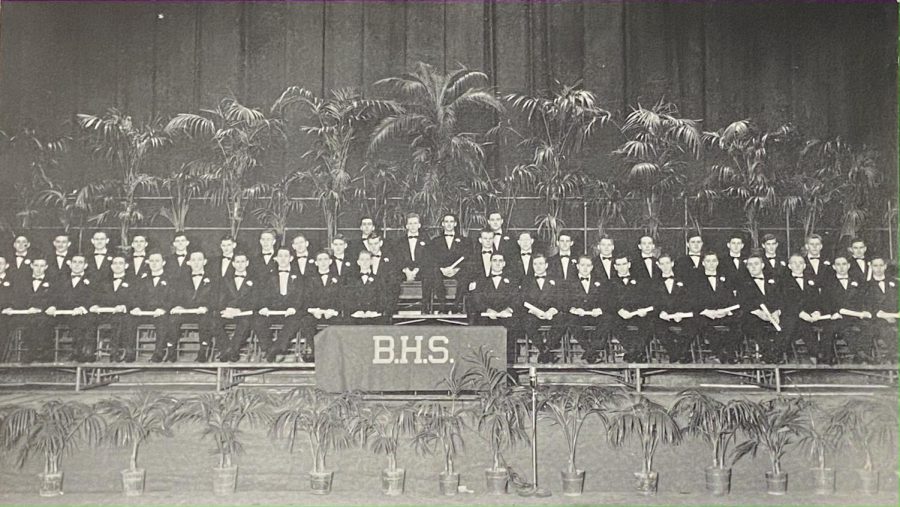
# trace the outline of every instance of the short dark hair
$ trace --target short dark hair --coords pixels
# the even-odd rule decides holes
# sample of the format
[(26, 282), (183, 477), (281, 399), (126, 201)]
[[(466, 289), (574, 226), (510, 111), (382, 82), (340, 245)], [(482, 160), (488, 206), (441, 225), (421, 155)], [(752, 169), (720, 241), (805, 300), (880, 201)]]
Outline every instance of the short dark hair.
[(343, 241), (346, 243), (347, 241), (345, 237), (342, 233), (337, 233), (333, 236), (332, 241), (332, 243), (337, 240)]
[(479, 234), (486, 233), (490, 233), (492, 236), (496, 234), (495, 231), (494, 231), (488, 227), (483, 227), (479, 232)]
[(657, 262), (663, 258), (667, 258), (674, 261), (674, 257), (667, 251), (662, 251), (657, 258)]
[(220, 243), (227, 240), (228, 241), (230, 241), (236, 243), (236, 241), (234, 237), (229, 233), (224, 235), (223, 235), (220, 240)]
[(761, 243), (765, 243), (769, 241), (773, 240), (777, 241), (777, 237), (774, 234), (768, 233), (764, 235), (763, 234), (761, 241)]
[(188, 239), (185, 231), (176, 231), (173, 236), (173, 241), (179, 238), (179, 237), (183, 237), (186, 239)]
[(369, 240), (378, 239), (382, 239), (382, 235), (376, 231), (371, 232), (366, 238), (367, 242)]

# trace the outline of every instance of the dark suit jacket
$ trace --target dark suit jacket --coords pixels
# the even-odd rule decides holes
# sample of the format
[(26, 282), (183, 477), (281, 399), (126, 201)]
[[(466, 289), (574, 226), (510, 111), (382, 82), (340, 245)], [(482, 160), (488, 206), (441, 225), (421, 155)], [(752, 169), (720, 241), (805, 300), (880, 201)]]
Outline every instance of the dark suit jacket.
[[(472, 248), (467, 239), (459, 235), (455, 235), (452, 240), (448, 249), (446, 238), (441, 234), (431, 239), (428, 246), (429, 250), (429, 257), (432, 261), (433, 267), (436, 268), (448, 267), (454, 264), (461, 256), (465, 259), (456, 267), (464, 268), (466, 262), (472, 255)], [(463, 269), (461, 269), (459, 274), (463, 274)]]
[(475, 281), (476, 285), (472, 292), (468, 305), (468, 310), (477, 318), (479, 314), (489, 309), (497, 311), (501, 311), (507, 308), (513, 309), (514, 313), (519, 313), (521, 308), (517, 292), (517, 287), (509, 277), (502, 274), (495, 288), (492, 277), (488, 277)]
[(69, 276), (58, 278), (54, 281), (54, 289), (50, 298), (50, 303), (58, 309), (64, 310), (76, 308), (82, 306), (86, 308), (91, 306), (96, 288), (101, 282), (96, 282), (87, 275), (83, 273), (83, 275), (73, 287), (72, 283), (73, 279)]
[[(562, 315), (569, 310), (565, 303), (564, 294), (564, 289), (562, 280), (554, 278), (550, 276), (545, 276), (542, 290), (534, 276), (529, 276), (522, 279), (520, 283), (520, 300), (523, 305), (527, 302), (545, 312), (551, 308), (556, 308)], [(527, 308), (523, 311), (527, 314)]]
[(641, 281), (656, 280), (661, 277), (661, 271), (656, 265), (656, 257), (649, 257), (650, 270), (648, 270), (646, 264), (647, 264), (641, 254), (637, 254), (630, 257), (631, 266), (630, 273), (635, 280)]
[(578, 274), (576, 269), (574, 277), (564, 283), (565, 297), (565, 310), (567, 313), (570, 308), (581, 308), (587, 310), (597, 308), (601, 308), (602, 312), (608, 315), (611, 310), (617, 303), (612, 300), (609, 296), (609, 290), (604, 285), (602, 281), (592, 275), (589, 280), (588, 291), (586, 292)]
[(18, 262), (16, 254), (11, 252), (5, 257), (9, 265), (7, 271), (7, 275), (15, 279), (32, 279), (32, 274), (31, 263), (39, 254), (36, 249), (29, 249), (22, 258), (21, 265), (17, 267)]
[(620, 308), (631, 312), (641, 308), (645, 308), (652, 305), (651, 299), (653, 287), (656, 281), (648, 279), (641, 279), (634, 276), (625, 277), (623, 278), (617, 276), (607, 285), (608, 297), (611, 301), (609, 314), (617, 313)]
[(430, 268), (433, 264), (430, 254), (432, 249), (429, 239), (423, 230), (415, 243), (415, 261), (412, 260), (412, 251), (410, 247), (410, 243), (406, 234), (393, 240), (388, 250), (398, 263), (396, 268), (399, 273), (405, 268), (412, 269), (419, 268), (419, 277), (423, 276), (426, 270)]
[(302, 307), (306, 288), (304, 278), (298, 274), (293, 272), (288, 272), (287, 289), (286, 294), (282, 295), (280, 291), (280, 274), (278, 269), (261, 280), (258, 293), (259, 304), (261, 308), (267, 308), (271, 310), (285, 310), (289, 308), (295, 308), (299, 311)]
[(343, 293), (341, 289), (342, 285), (339, 279), (335, 276), (329, 273), (325, 283), (323, 283), (321, 276), (317, 271), (309, 274), (305, 281), (306, 285), (306, 296), (303, 309), (305, 313), (308, 308), (315, 308), (341, 310), (343, 306), (341, 299)]
[(572, 253), (568, 260), (568, 267), (565, 274), (563, 272), (563, 260), (558, 253), (548, 258), (548, 273), (555, 278), (566, 281), (569, 281), (578, 278), (577, 266), (578, 254)]
[(98, 282), (93, 295), (94, 299), (92, 303), (102, 307), (113, 307), (124, 304), (129, 311), (134, 306), (134, 300), (138, 293), (139, 285), (142, 281), (140, 279), (134, 280), (126, 276), (119, 285), (118, 290), (115, 290), (114, 281), (114, 277)]
[[(55, 280), (58, 280), (69, 275), (70, 269), (67, 262), (71, 260), (72, 255), (71, 252), (68, 253), (60, 259), (55, 252), (47, 255), (47, 259), (46, 259), (48, 266), (46, 272), (46, 274)], [(62, 261), (61, 267), (60, 265), (60, 261)]]
[(234, 276), (221, 281), (220, 297), (219, 301), (218, 308), (223, 309), (229, 307), (239, 309), (243, 311), (250, 310), (256, 310), (260, 308), (259, 294), (260, 296), (258, 285), (260, 281), (256, 280), (255, 281), (249, 273), (239, 288), (236, 284)]
[[(346, 256), (346, 251), (344, 258), (340, 260), (332, 256), (332, 264), (329, 271), (335, 276), (336, 276), (342, 281), (349, 280), (355, 276), (359, 269), (355, 259), (353, 260)], [(312, 267), (312, 271), (307, 271), (310, 273), (316, 270), (314, 264)]]
[[(779, 309), (784, 309), (784, 298), (782, 292), (783, 288), (779, 280), (772, 277), (768, 277), (763, 274), (763, 283), (764, 287), (761, 291), (755, 280), (751, 277), (745, 281), (738, 291), (738, 297), (742, 308), (746, 314), (760, 308), (760, 305), (765, 304), (767, 309), (772, 313)], [(747, 318), (756, 319), (755, 315)]]
[(180, 306), (187, 308), (207, 307), (210, 313), (216, 309), (219, 297), (219, 282), (212, 273), (205, 271), (196, 290), (194, 287), (193, 276), (189, 274), (179, 279), (173, 284), (172, 299), (172, 306)]
[(884, 278), (884, 289), (882, 289), (877, 281), (873, 279), (866, 283), (866, 297), (868, 309), (874, 317), (878, 311), (882, 311), (892, 313), (898, 312), (898, 284), (897, 280), (890, 278)]
[(780, 279), (790, 275), (790, 271), (787, 267), (787, 260), (779, 256), (774, 258), (763, 258), (763, 273), (765, 277), (770, 278)]
[[(649, 291), (650, 294), (648, 303), (654, 307), (654, 314), (658, 315), (662, 310), (668, 313), (685, 312), (689, 312), (693, 311), (690, 293), (690, 282), (685, 279), (674, 274), (671, 291), (670, 293), (665, 281), (665, 278), (661, 277), (652, 284)], [(692, 278), (690, 274), (687, 278)]]
[[(781, 307), (792, 316), (796, 316), (799, 312), (804, 311), (811, 314), (815, 311), (823, 312), (828, 310), (822, 304), (820, 296), (820, 282), (816, 279), (805, 276), (802, 280), (804, 286), (801, 290), (800, 285), (792, 275), (788, 274), (780, 279), (779, 284), (779, 294), (782, 299), (782, 303)], [(820, 280), (824, 283), (824, 277)]]
[(736, 284), (725, 275), (716, 273), (716, 286), (714, 290), (711, 284), (704, 272), (696, 277), (690, 290), (694, 307), (694, 312), (700, 312), (706, 309), (720, 309), (739, 304), (733, 288)]
[[(814, 279), (816, 283), (824, 282), (825, 279), (833, 275), (834, 271), (831, 266), (831, 262), (823, 256), (820, 256), (818, 266), (818, 271), (815, 271), (809, 258), (805, 256), (806, 266), (804, 273), (806, 277)], [(856, 263), (851, 263), (851, 267)], [(790, 275), (786, 272), (786, 276)]]
[(13, 281), (12, 285), (13, 289), (12, 300), (10, 304), (10, 308), (19, 309), (38, 308), (45, 309), (52, 305), (55, 288), (55, 282), (45, 275), (35, 291), (33, 281), (33, 277), (21, 277)]
[(867, 281), (870, 275), (870, 269), (868, 263), (868, 259), (863, 259), (864, 263), (864, 268), (860, 267), (857, 259), (851, 257), (847, 259), (851, 266), (848, 271), (848, 275), (851, 279), (861, 283)]
[(277, 264), (275, 258), (276, 252), (274, 251), (269, 257), (268, 263), (260, 250), (250, 257), (249, 262), (248, 272), (253, 279), (263, 283), (267, 275), (277, 270)]
[(383, 296), (385, 289), (383, 279), (375, 275), (368, 274), (366, 283), (363, 283), (361, 274), (355, 274), (344, 279), (341, 291), (341, 309), (347, 317), (358, 311), (374, 311), (386, 315), (390, 315), (392, 308), (391, 301)]
[[(698, 276), (702, 276), (704, 272), (704, 269), (702, 265), (702, 254), (695, 257), (690, 256), (692, 255), (683, 255), (674, 261), (674, 267), (673, 271), (677, 278), (683, 282), (693, 282)], [(696, 266), (694, 260), (696, 259)]]
[(823, 283), (821, 295), (823, 303), (828, 309), (828, 313), (836, 313), (842, 309), (854, 311), (862, 311), (866, 310), (865, 292), (866, 288), (865, 282), (861, 282), (854, 280), (848, 276), (846, 289), (836, 275), (825, 279)]
[(154, 276), (150, 272), (139, 279), (136, 283), (135, 291), (133, 302), (134, 307), (146, 311), (160, 309), (169, 310), (172, 306), (172, 293), (173, 289), (169, 278), (164, 272), (159, 278), (155, 286), (153, 283)]
[[(746, 267), (746, 257), (740, 257), (739, 269), (735, 267), (733, 257), (726, 253), (719, 260), (719, 264), (717, 269), (717, 273), (726, 277), (729, 281), (733, 290), (739, 290), (750, 277)], [(699, 277), (703, 277), (702, 272)]]
[[(184, 275), (190, 272), (191, 269), (187, 263), (189, 255), (180, 256), (173, 253), (165, 258), (166, 262), (164, 268), (165, 273), (169, 276), (170, 280), (180, 279)], [(179, 256), (181, 259), (181, 264), (179, 264)]]
[[(517, 248), (510, 258), (506, 258), (506, 266), (504, 272), (517, 284), (518, 284), (527, 278), (533, 276), (534, 272), (532, 266), (532, 260), (536, 250), (531, 250), (531, 255), (527, 257), (523, 257), (520, 249)], [(527, 274), (525, 269), (527, 264)]]
[(209, 258), (205, 270), (211, 277), (217, 279), (229, 278), (233, 276), (234, 272), (234, 268), (232, 262), (233, 259), (228, 259), (226, 265), (225, 273), (223, 274), (222, 269), (224, 258), (220, 255)]
[(597, 277), (604, 282), (608, 282), (616, 278), (616, 272), (614, 266), (614, 256), (609, 256), (609, 270), (607, 271), (603, 258), (598, 255), (592, 259), (594, 268), (593, 271), (593, 275)]
[[(311, 252), (307, 257), (295, 257), (291, 264), (292, 271), (299, 276), (306, 277), (316, 273), (317, 269), (315, 265), (315, 260)], [(301, 265), (304, 266), (301, 271)], [(345, 256), (345, 260), (349, 257)]]

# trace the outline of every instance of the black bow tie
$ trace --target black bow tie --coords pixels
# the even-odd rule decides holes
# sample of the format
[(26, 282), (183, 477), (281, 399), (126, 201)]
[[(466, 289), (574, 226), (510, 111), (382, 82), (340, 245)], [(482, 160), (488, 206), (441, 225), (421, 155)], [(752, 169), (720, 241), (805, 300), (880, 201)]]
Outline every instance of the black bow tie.
[(570, 257), (570, 255), (560, 255), (560, 258), (563, 259), (569, 259)]
[(187, 257), (186, 256), (186, 254), (176, 254), (176, 257), (181, 258)]
[(267, 255), (271, 256), (272, 254), (273, 256), (274, 252), (262, 252), (262, 255), (266, 256)]
[(123, 276), (115, 276), (114, 275), (113, 280), (120, 280), (118, 281), (124, 280), (125, 277)]
[(494, 278), (498, 278), (502, 277), (502, 274), (496, 274), (491, 276), (492, 280)]
[(817, 260), (821, 257), (819, 256), (810, 256), (807, 258), (811, 259), (815, 259)]
[(200, 274), (194, 274), (193, 273), (192, 278), (201, 278), (205, 275), (202, 273)]
[(407, 239), (416, 239), (420, 236), (416, 235), (409, 235), (408, 234)]
[(853, 259), (858, 260), (865, 260), (865, 258), (863, 257), (853, 257)]
[(66, 254), (56, 254), (56, 257), (59, 258), (64, 258), (68, 255)]
[(145, 258), (145, 255), (134, 255), (131, 257), (136, 258)]
[(16, 254), (16, 257), (22, 258), (26, 258), (27, 256), (27, 254)]
[(530, 256), (532, 255), (531, 252), (526, 252), (528, 253), (521, 253), (521, 256)]
[(233, 260), (233, 256), (222, 256), (223, 260)]
[(455, 234), (444, 234), (444, 237), (447, 238), (447, 237), (451, 238), (455, 237)]
[(712, 279), (716, 278), (716, 275), (707, 275), (706, 274), (707, 278), (712, 278)]
[(545, 275), (535, 275), (534, 278), (537, 279), (543, 279), (547, 276)]
[(668, 279), (672, 279), (675, 277), (672, 275), (665, 276), (665, 275), (661, 277), (665, 280)]
[(480, 253), (482, 253), (482, 255), (488, 254), (492, 254), (494, 252), (490, 251), (484, 251), (484, 250)]
[(805, 277), (801, 275), (802, 276), (793, 275), (793, 278), (798, 279), (802, 279)]
[(379, 258), (382, 256), (379, 254), (371, 254), (371, 258)]
[(278, 270), (279, 273), (290, 273), (290, 270)]
[(579, 277), (581, 281), (590, 281), (590, 277)]
[(244, 278), (246, 277), (246, 273), (241, 274), (237, 273), (235, 274), (235, 278)]
[(301, 256), (297, 256), (296, 259), (307, 259), (308, 257), (308, 255), (299, 255)]
[(764, 276), (753, 276), (752, 278), (755, 280), (764, 280)]
[(33, 280), (36, 281), (41, 281), (45, 278), (41, 277), (33, 277)]
[(699, 258), (700, 256), (700, 254), (689, 254), (690, 257), (695, 257)]
[(837, 276), (836, 278), (839, 280), (846, 280), (850, 278), (847, 276)]
[(72, 273), (71, 278), (75, 279), (76, 278), (82, 278), (83, 276), (83, 274), (73, 274)]
[(612, 259), (612, 257), (610, 256), (601, 256), (601, 260), (608, 261)]

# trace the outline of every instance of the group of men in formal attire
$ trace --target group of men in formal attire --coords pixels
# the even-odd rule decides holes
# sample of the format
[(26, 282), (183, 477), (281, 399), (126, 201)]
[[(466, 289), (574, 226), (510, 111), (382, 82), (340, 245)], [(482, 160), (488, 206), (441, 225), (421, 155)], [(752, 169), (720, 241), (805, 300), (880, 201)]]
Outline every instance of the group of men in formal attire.
[[(507, 361), (517, 361), (518, 343), (532, 343), (540, 362), (555, 362), (562, 339), (577, 342), (587, 363), (604, 360), (612, 338), (624, 349), (625, 361), (645, 361), (651, 340), (659, 344), (673, 362), (691, 361), (691, 346), (707, 350), (718, 362), (737, 362), (750, 345), (761, 362), (784, 362), (801, 346), (813, 362), (835, 362), (835, 339), (858, 361), (897, 360), (897, 279), (886, 276), (886, 259), (868, 253), (864, 240), (853, 240), (847, 250), (829, 258), (822, 256), (822, 238), (814, 234), (805, 239), (805, 254), (781, 255), (776, 237), (764, 235), (761, 248), (747, 255), (741, 234), (731, 236), (722, 254), (707, 249), (700, 234), (689, 235), (684, 256), (661, 251), (650, 236), (641, 237), (636, 250), (619, 249), (611, 237), (601, 237), (588, 256), (576, 254), (571, 233), (558, 234), (551, 256), (537, 249), (532, 232), (508, 233), (500, 213), (489, 214), (486, 227), (473, 238), (463, 237), (454, 214), (443, 215), (438, 235), (425, 235), (419, 214), (407, 214), (403, 233), (387, 244), (369, 216), (361, 220), (359, 237), (335, 236), (327, 247), (312, 252), (307, 236), (298, 232), (281, 245), (274, 231), (263, 231), (253, 249), (240, 248), (232, 236), (222, 238), (215, 256), (193, 246), (185, 233), (175, 233), (168, 255), (149, 248), (146, 236), (134, 235), (129, 248), (112, 250), (104, 230), (91, 235), (92, 252), (74, 253), (68, 235), (56, 235), (50, 254), (40, 254), (23, 234), (16, 237), (11, 254), (0, 257), (0, 352), (9, 350), (14, 333), (21, 332), (22, 361), (52, 361), (54, 326), (67, 326), (74, 341), (73, 361), (95, 361), (98, 325), (111, 326), (110, 358), (116, 361), (135, 361), (137, 326), (152, 324), (157, 338), (151, 361), (175, 361), (183, 325), (194, 324), (201, 340), (196, 360), (236, 361), (253, 333), (265, 360), (273, 361), (290, 350), (294, 338), (307, 345), (300, 353), (311, 361), (313, 339), (318, 327), (336, 324), (390, 324), (404, 283), (422, 285), (421, 311), (465, 311), (471, 324), (501, 326), (507, 330)], [(455, 284), (455, 300), (448, 300), (446, 290)]]

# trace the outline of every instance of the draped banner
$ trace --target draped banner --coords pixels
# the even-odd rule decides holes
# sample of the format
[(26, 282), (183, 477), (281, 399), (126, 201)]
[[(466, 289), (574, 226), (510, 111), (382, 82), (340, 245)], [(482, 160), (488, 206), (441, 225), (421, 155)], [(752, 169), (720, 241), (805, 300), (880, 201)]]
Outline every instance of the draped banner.
[[(434, 391), (447, 390), (442, 381), (448, 377), (454, 364), (464, 363), (463, 359), (483, 346), (496, 357), (495, 366), (505, 368), (506, 348), (506, 330), (500, 327), (446, 326), (330, 326), (315, 336), (316, 381), (319, 388), (331, 392), (358, 390), (374, 392), (397, 391)], [(465, 367), (465, 363), (456, 368), (461, 374)]]

